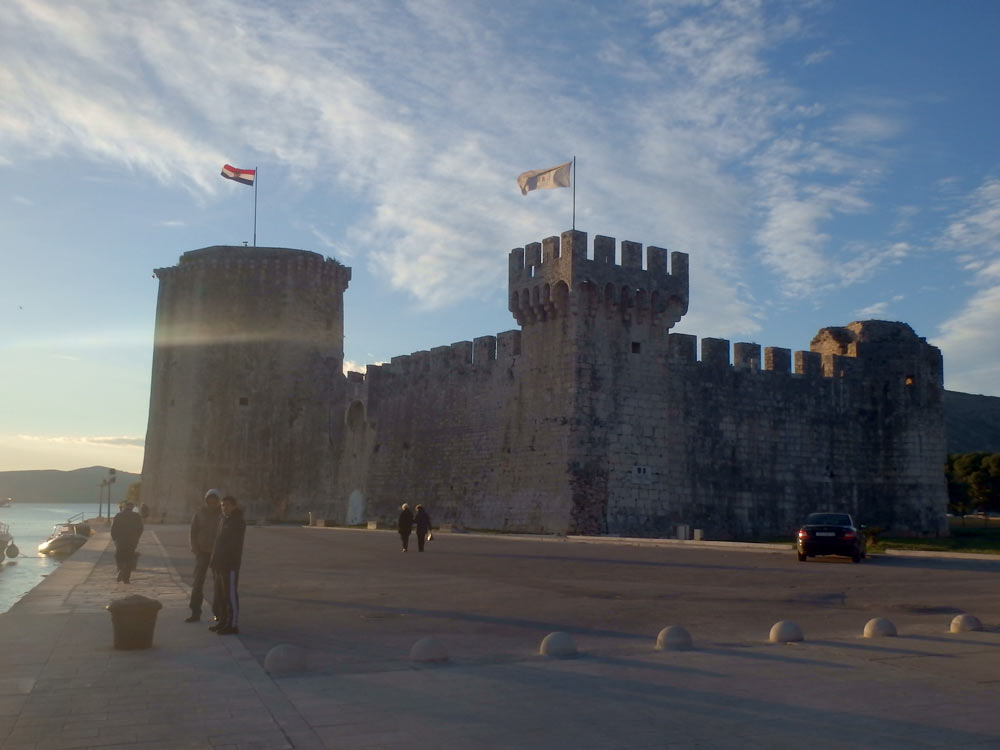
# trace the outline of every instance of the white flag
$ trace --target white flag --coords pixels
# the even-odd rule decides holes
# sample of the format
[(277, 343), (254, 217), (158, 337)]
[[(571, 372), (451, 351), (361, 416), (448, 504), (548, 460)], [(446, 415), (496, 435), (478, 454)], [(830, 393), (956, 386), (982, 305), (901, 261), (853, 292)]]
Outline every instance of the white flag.
[(538, 189), (547, 189), (571, 186), (571, 169), (572, 161), (546, 169), (524, 172), (518, 176), (517, 182), (523, 196), (530, 191)]

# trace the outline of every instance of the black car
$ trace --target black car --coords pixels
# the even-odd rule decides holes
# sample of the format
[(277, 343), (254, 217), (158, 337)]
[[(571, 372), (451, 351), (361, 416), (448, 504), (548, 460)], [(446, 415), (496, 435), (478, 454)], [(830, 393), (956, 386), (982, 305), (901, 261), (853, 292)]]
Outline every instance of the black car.
[(850, 514), (826, 512), (809, 514), (797, 533), (797, 549), (799, 561), (806, 561), (808, 557), (827, 555), (837, 555), (850, 557), (855, 564), (866, 557), (866, 542), (862, 527), (856, 525)]

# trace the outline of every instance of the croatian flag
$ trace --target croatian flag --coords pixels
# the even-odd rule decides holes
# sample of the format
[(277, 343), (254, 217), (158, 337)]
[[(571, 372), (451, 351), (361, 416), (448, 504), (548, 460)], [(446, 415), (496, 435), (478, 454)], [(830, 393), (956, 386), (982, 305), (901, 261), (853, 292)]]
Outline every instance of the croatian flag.
[(236, 181), (246, 185), (253, 185), (255, 178), (255, 170), (238, 169), (226, 163), (222, 168), (221, 175), (225, 178)]

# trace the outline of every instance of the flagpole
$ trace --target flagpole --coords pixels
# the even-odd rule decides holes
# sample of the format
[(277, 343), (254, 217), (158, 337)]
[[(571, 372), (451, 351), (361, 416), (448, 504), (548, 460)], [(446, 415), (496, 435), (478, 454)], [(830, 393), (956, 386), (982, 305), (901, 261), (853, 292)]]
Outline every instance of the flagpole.
[(259, 173), (259, 169), (255, 164), (254, 181), (254, 213), (253, 236), (253, 246), (256, 247), (256, 229), (257, 207), (257, 189)]
[(576, 184), (577, 180), (576, 165), (576, 158), (574, 154), (573, 160), (572, 173), (573, 195), (572, 228), (575, 232), (575, 218), (576, 196)]

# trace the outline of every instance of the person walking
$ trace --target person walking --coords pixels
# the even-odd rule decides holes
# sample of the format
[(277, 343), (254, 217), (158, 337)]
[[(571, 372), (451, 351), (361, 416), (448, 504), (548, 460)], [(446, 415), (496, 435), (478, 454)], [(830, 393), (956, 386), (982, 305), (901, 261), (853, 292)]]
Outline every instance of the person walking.
[(421, 504), (416, 504), (416, 510), (415, 519), (418, 547), (419, 552), (423, 552), (426, 539), (430, 533), (431, 527), (431, 520), (425, 509)]
[(136, 549), (143, 530), (142, 520), (138, 513), (134, 512), (134, 504), (130, 502), (125, 502), (112, 521), (111, 536), (116, 546), (115, 556), (118, 582), (130, 583), (130, 577), (136, 562)]
[[(220, 516), (221, 493), (215, 489), (211, 489), (205, 494), (203, 506), (193, 515), (190, 526), (190, 548), (195, 557), (192, 588), (189, 606), (192, 614), (184, 621), (190, 623), (200, 621), (204, 596), (204, 586), (211, 559)], [(218, 621), (218, 608), (213, 598), (212, 611)]]
[(238, 507), (236, 499), (230, 495), (221, 500), (221, 516), (213, 546), (210, 564), (214, 578), (214, 606), (217, 612), (217, 623), (209, 628), (219, 635), (239, 634), (239, 611), (238, 583), (246, 525), (242, 509)]
[(414, 516), (407, 503), (402, 503), (401, 510), (398, 521), (398, 531), (401, 538), (403, 552), (407, 552), (409, 539), (414, 522)]

